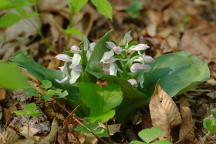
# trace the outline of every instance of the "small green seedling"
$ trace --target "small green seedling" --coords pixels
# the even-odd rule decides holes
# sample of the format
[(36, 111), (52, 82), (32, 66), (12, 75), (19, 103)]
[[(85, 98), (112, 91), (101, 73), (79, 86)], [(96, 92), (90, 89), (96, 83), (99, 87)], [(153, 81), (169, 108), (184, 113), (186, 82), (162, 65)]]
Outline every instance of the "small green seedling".
[(50, 99), (51, 97), (56, 96), (59, 98), (63, 98), (67, 96), (68, 94), (69, 93), (65, 90), (61, 90), (63, 89), (53, 87), (53, 85), (51, 81), (47, 80), (44, 80), (40, 83), (42, 83), (41, 87), (45, 89), (44, 92), (43, 98), (45, 101)]
[(130, 8), (129, 6), (126, 10), (130, 16), (135, 18), (140, 17), (140, 12), (143, 8), (143, 5), (141, 1), (139, 0), (133, 0), (133, 2), (130, 6)]
[(208, 131), (208, 133), (204, 136), (202, 140), (202, 144), (204, 144), (206, 140), (209, 135), (214, 134), (216, 133), (216, 108), (214, 108), (211, 110), (212, 114), (212, 118), (204, 120), (203, 124), (204, 128), (206, 128)]
[(145, 142), (137, 141), (133, 141), (129, 143), (131, 144), (173, 144), (169, 141), (165, 140), (154, 141), (161, 136), (162, 132), (161, 128), (159, 127), (151, 127), (153, 128), (148, 128), (140, 131), (138, 134), (138, 136)]
[(38, 92), (35, 88), (29, 87), (31, 88), (25, 88), (24, 91), (24, 95), (27, 96), (34, 96), (38, 94)]
[(185, 30), (186, 25), (191, 21), (191, 17), (187, 16), (183, 18), (180, 24), (178, 24), (178, 28), (180, 32), (184, 32)]
[(29, 103), (31, 104), (26, 104), (23, 109), (24, 110), (17, 110), (12, 112), (18, 115), (22, 115), (27, 116), (31, 117), (29, 116), (40, 116), (42, 115), (38, 112), (36, 112), (37, 108), (36, 104), (34, 103)]

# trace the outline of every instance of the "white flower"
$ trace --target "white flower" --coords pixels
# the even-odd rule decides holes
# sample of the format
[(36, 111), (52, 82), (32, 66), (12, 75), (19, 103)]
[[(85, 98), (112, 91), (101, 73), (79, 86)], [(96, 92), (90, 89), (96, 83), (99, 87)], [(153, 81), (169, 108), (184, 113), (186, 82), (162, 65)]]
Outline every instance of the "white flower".
[(70, 52), (76, 53), (80, 52), (80, 48), (78, 46), (74, 45), (75, 46), (72, 46), (70, 50), (72, 51)]
[(146, 64), (135, 63), (130, 67), (130, 71), (134, 73), (137, 72), (137, 71), (142, 69), (148, 71), (151, 69), (151, 66)]
[(135, 51), (139, 51), (137, 52), (141, 55), (140, 51), (145, 50), (149, 48), (149, 46), (145, 44), (139, 44), (135, 46), (133, 46), (127, 50), (129, 51), (127, 52)]
[(149, 63), (154, 61), (154, 59), (150, 56), (145, 55), (141, 55), (141, 56), (134, 60), (134, 62), (138, 62), (142, 63), (145, 62), (149, 62)]
[(80, 75), (81, 70), (82, 72), (82, 67), (80, 63), (81, 59), (81, 56), (80, 55), (75, 53), (72, 59), (72, 64), (70, 66), (71, 70), (70, 81), (69, 79), (70, 84), (74, 84), (76, 82)]
[(66, 62), (70, 62), (72, 58), (65, 54), (59, 54), (54, 58), (56, 58), (62, 61)]
[(111, 63), (115, 61), (115, 60), (114, 56), (113, 58), (114, 54), (113, 50), (112, 50), (105, 52), (101, 60), (99, 61), (102, 63)]
[(109, 69), (109, 75), (113, 75), (116, 76), (117, 74), (117, 69), (115, 64), (113, 63), (111, 63)]
[(129, 79), (128, 81), (132, 86), (137, 87), (138, 85), (136, 79)]
[(90, 59), (92, 52), (93, 52), (96, 45), (96, 44), (97, 43), (93, 42), (89, 44), (89, 50), (87, 50), (86, 56), (88, 60)]
[(121, 54), (122, 50), (123, 51), (121, 47), (120, 46), (116, 46), (115, 43), (111, 42), (106, 42), (108, 48), (109, 48), (115, 52), (117, 54)]

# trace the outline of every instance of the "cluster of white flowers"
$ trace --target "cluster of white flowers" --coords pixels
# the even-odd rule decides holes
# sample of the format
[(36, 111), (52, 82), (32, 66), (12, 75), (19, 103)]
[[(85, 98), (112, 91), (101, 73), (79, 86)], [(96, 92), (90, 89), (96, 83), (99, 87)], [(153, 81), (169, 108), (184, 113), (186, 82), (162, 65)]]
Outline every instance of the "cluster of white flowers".
[[(116, 76), (119, 74), (117, 73), (123, 73), (124, 71), (117, 65), (117, 61), (121, 61), (121, 64), (126, 65), (126, 64), (129, 60), (130, 62), (128, 73), (136, 73), (140, 70), (148, 71), (152, 68), (147, 64), (153, 61), (153, 57), (145, 55), (144, 51), (149, 48), (149, 46), (145, 44), (141, 44), (130, 46), (129, 47), (129, 43), (132, 39), (129, 37), (126, 41), (124, 46), (122, 47), (117, 45), (113, 42), (109, 41), (110, 42), (106, 42), (106, 45), (109, 50), (104, 53), (102, 58), (101, 58), (100, 62), (103, 66), (103, 70), (104, 74)], [(83, 71), (81, 63), (82, 59), (80, 54), (81, 50), (78, 46), (72, 46), (70, 51), (73, 53), (73, 57), (71, 57), (65, 54), (59, 54), (55, 57), (58, 59), (65, 62), (63, 66), (58, 68), (64, 73), (64, 78), (61, 80), (57, 80), (57, 82), (62, 83), (68, 80), (69, 80), (70, 84), (74, 84), (78, 79), (80, 77), (80, 73)], [(129, 78), (128, 81), (130, 83), (135, 87), (138, 87), (138, 82), (142, 88), (144, 80), (144, 75), (140, 77), (136, 78)], [(89, 43), (89, 48), (86, 52), (86, 58), (89, 60), (94, 49), (96, 44), (94, 43)], [(137, 51), (137, 55), (133, 56), (131, 56), (132, 55)]]

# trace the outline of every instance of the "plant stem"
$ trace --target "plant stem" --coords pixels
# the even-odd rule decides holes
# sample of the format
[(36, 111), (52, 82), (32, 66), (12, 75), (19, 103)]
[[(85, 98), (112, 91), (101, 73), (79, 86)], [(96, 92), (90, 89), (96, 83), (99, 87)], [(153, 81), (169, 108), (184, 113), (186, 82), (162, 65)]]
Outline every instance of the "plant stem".
[(211, 133), (209, 130), (208, 132), (201, 140), (201, 144), (205, 144), (205, 142), (207, 138)]

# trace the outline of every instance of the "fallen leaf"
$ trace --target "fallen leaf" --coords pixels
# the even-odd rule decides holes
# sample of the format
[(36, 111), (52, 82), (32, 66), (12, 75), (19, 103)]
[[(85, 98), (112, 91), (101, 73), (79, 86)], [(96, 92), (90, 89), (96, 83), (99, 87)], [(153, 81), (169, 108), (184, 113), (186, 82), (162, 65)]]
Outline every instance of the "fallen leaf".
[(111, 136), (118, 132), (120, 132), (120, 130), (121, 124), (111, 124), (113, 125), (108, 125), (109, 136), (110, 134)]
[(180, 111), (182, 118), (182, 122), (180, 126), (179, 139), (179, 140), (184, 141), (188, 141), (193, 143), (195, 141), (195, 137), (194, 130), (195, 124), (192, 117), (192, 113), (189, 107), (189, 104), (186, 98), (181, 98), (180, 101)]
[(48, 68), (51, 69), (57, 69), (58, 68), (60, 64), (60, 60), (56, 59), (57, 58), (52, 58), (49, 64), (48, 63)]
[(175, 103), (169, 95), (160, 87), (159, 83), (157, 83), (155, 89), (154, 93), (150, 101), (149, 105), (150, 113), (152, 121), (152, 125), (155, 126), (161, 127), (161, 128), (163, 131), (163, 133), (160, 139), (169, 140), (173, 139), (171, 137), (170, 131), (171, 133), (171, 127), (174, 126), (181, 124), (182, 120), (178, 109)]
[(52, 123), (50, 132), (46, 137), (42, 138), (40, 142), (38, 143), (41, 144), (49, 144), (55, 140), (55, 137), (57, 133), (59, 125), (58, 127), (58, 123), (57, 120), (58, 119), (54, 118)]

